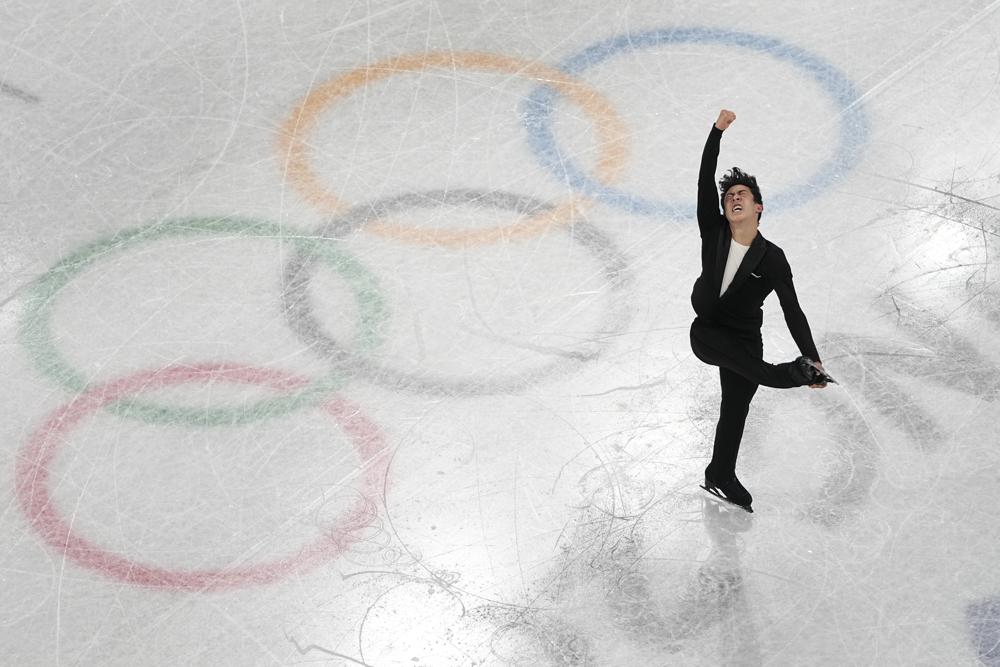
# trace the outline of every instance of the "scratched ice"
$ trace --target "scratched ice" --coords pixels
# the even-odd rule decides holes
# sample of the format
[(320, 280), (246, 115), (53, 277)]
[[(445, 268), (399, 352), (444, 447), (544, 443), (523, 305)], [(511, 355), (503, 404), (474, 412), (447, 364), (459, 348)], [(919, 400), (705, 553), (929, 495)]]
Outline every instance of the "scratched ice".
[[(748, 2), (346, 2), (125, 3), (14, 3), (0, 8), (0, 486), (5, 498), (0, 519), (0, 655), (11, 665), (581, 665), (1000, 665), (1000, 528), (994, 508), (1000, 449), (995, 421), (1000, 397), (1000, 243), (1000, 0), (847, 4)], [(709, 456), (720, 396), (716, 371), (695, 360), (687, 338), (699, 242), (692, 217), (699, 155), (710, 126), (723, 106), (738, 114), (723, 140), (720, 169), (737, 164), (758, 176), (765, 196), (761, 232), (785, 249), (823, 360), (842, 384), (821, 391), (760, 389), (751, 410), (737, 470), (756, 498), (753, 516), (714, 504), (697, 486)], [(785, 362), (798, 354), (773, 296), (765, 306), (765, 357)]]

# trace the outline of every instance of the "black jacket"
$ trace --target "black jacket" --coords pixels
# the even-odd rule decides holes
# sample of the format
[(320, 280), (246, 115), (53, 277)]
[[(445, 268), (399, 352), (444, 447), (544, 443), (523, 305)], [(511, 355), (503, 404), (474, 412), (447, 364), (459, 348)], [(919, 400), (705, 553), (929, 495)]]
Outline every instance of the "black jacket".
[(726, 292), (719, 296), (731, 239), (729, 223), (721, 212), (715, 176), (722, 132), (713, 125), (703, 151), (699, 174), (697, 215), (701, 238), (701, 273), (694, 285), (691, 301), (697, 315), (707, 321), (746, 333), (759, 333), (763, 319), (762, 306), (765, 299), (773, 290), (777, 293), (790, 332), (801, 354), (820, 362), (807, 320), (799, 305), (793, 284), (791, 269), (781, 248), (767, 240), (758, 232)]

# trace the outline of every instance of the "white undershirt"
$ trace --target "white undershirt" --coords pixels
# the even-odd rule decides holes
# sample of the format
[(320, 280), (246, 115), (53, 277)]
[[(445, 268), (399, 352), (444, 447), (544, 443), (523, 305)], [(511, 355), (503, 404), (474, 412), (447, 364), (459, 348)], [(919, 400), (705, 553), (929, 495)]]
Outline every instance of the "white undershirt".
[(719, 297), (723, 295), (731, 283), (740, 265), (750, 246), (745, 246), (731, 239), (731, 243), (725, 268)]

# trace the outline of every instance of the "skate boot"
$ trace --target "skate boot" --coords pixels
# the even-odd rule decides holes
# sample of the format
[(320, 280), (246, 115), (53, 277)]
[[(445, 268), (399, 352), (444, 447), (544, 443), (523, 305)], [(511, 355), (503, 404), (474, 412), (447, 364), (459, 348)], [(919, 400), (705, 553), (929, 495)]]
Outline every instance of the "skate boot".
[(722, 500), (740, 507), (746, 511), (752, 513), (753, 511), (751, 507), (752, 499), (751, 495), (735, 476), (725, 480), (720, 480), (712, 479), (706, 473), (705, 480), (705, 484), (700, 487)]
[(801, 356), (795, 360), (794, 365), (795, 373), (796, 377), (806, 385), (816, 385), (825, 386), (829, 383), (838, 384), (836, 380), (819, 367), (816, 362), (805, 356)]

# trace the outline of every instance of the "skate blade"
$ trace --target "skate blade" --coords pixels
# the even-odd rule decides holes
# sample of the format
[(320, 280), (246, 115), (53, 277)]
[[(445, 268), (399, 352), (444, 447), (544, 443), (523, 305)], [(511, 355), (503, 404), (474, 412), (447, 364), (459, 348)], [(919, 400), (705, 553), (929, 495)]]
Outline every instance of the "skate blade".
[(821, 374), (822, 384), (824, 386), (827, 384), (839, 384), (835, 379), (823, 370), (821, 370), (814, 362), (809, 365)]
[(726, 498), (721, 494), (712, 488), (709, 488), (703, 485), (698, 485), (705, 491), (726, 503), (744, 510), (749, 513), (754, 513), (752, 507), (739, 504)]

